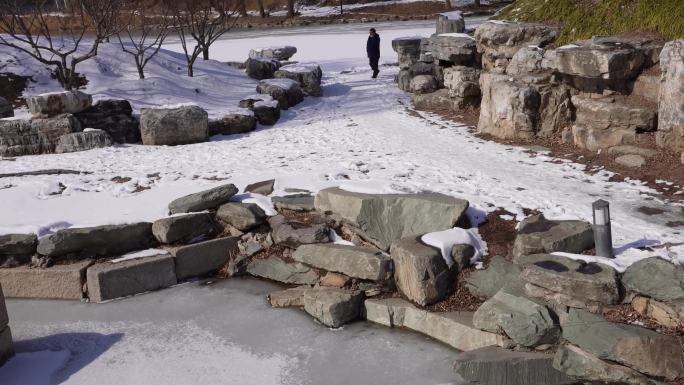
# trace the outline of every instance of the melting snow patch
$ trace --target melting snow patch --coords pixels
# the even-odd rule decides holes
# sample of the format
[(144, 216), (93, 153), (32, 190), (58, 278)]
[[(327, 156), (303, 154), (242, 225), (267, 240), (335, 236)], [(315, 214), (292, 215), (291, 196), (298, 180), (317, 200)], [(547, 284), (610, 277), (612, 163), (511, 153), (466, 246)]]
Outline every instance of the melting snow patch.
[(351, 246), (355, 246), (355, 244), (342, 238), (335, 230), (331, 229), (330, 231), (329, 229), (329, 237), (331, 241), (335, 244)]
[(620, 252), (619, 248), (615, 250), (616, 257), (612, 259), (599, 256), (592, 256), (568, 253), (560, 252), (556, 252), (551, 254), (567, 257), (574, 260), (603, 264), (611, 267), (620, 273), (624, 273), (627, 268), (633, 264), (641, 260), (652, 257), (658, 257), (678, 265), (684, 265), (684, 256), (679, 256), (673, 252), (658, 253), (656, 256), (651, 252), (634, 248), (630, 248)]
[(168, 254), (167, 250), (159, 249), (148, 249), (146, 250), (138, 251), (126, 254), (118, 258), (112, 260), (109, 262), (116, 263), (141, 258)]
[(478, 262), (482, 256), (487, 255), (487, 245), (482, 239), (477, 228), (466, 229), (458, 228), (454, 228), (448, 230), (426, 234), (421, 237), (422, 242), (426, 244), (440, 249), (443, 257), (450, 268), (454, 262), (451, 256), (452, 248), (456, 245), (469, 244), (475, 249), (475, 253), (470, 262), (473, 264)]
[(249, 203), (255, 203), (263, 210), (266, 215), (271, 216), (279, 215), (278, 214), (271, 200), (271, 198), (260, 194), (252, 193), (244, 193), (233, 196), (230, 200), (234, 202)]

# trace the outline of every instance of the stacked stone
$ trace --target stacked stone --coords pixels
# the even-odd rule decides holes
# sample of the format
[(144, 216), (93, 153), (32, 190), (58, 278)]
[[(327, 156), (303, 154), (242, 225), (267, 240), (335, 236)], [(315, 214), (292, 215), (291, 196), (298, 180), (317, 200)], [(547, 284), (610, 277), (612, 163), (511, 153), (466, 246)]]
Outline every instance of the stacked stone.
[(10, 358), (14, 355), (14, 349), (13, 345), (11, 332), (9, 324), (9, 319), (5, 302), (2, 286), (0, 284), (0, 367)]

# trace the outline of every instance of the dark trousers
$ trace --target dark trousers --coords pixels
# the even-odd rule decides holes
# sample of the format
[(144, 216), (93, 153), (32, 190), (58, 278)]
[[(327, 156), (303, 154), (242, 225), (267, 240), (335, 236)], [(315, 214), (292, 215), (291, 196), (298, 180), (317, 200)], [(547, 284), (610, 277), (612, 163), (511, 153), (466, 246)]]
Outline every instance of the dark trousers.
[(380, 57), (369, 57), (369, 62), (370, 66), (373, 71), (379, 71), (378, 66)]

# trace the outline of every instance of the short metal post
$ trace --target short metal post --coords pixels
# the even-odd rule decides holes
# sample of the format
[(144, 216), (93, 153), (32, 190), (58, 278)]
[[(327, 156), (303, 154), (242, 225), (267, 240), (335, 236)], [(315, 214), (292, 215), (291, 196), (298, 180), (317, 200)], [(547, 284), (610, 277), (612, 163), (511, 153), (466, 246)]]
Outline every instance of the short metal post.
[(610, 258), (615, 258), (613, 250), (609, 203), (604, 200), (597, 200), (592, 204), (593, 214), (593, 229), (596, 253), (599, 256)]

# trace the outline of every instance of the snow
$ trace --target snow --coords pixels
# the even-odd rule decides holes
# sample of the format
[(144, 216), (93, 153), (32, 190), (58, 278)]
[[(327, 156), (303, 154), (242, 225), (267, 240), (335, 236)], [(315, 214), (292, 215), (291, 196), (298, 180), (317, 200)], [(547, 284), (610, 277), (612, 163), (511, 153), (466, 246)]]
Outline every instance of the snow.
[(581, 46), (574, 44), (568, 44), (557, 48), (557, 50), (562, 50), (578, 48)]
[(253, 203), (260, 207), (264, 212), (268, 216), (274, 216), (278, 214), (270, 198), (261, 194), (253, 193), (248, 192), (248, 193), (239, 194), (232, 197), (230, 200), (236, 202), (249, 203)]
[(440, 13), (439, 15), (447, 17), (449, 19), (459, 19), (463, 18), (463, 12), (461, 11), (451, 11), (453, 12), (448, 12)]
[[(617, 272), (622, 273), (630, 266), (635, 263), (646, 258), (653, 257), (653, 253), (635, 248), (620, 248), (614, 249), (615, 258), (608, 258), (597, 256), (591, 256), (560, 252), (552, 253), (555, 255), (563, 256), (572, 259), (589, 263), (591, 262), (603, 264), (614, 268)], [(682, 254), (668, 253), (658, 254), (660, 258), (678, 265), (684, 266), (684, 258)], [(653, 242), (644, 241), (645, 246)]]
[(437, 36), (446, 37), (465, 38), (472, 40), (474, 40), (475, 39), (471, 36), (465, 33), (442, 33)]
[(329, 231), (329, 237), (332, 243), (340, 245), (353, 246), (355, 246), (355, 244), (342, 238), (335, 230), (331, 229)]
[(449, 267), (453, 266), (454, 262), (451, 253), (454, 246), (459, 245), (470, 245), (475, 249), (475, 253), (470, 261), (471, 265), (477, 262), (487, 254), (487, 244), (482, 239), (477, 228), (466, 229), (458, 228), (452, 229), (429, 233), (422, 236), (421, 241), (426, 244), (434, 247), (440, 249), (443, 258)]
[(55, 384), (55, 377), (58, 372), (66, 366), (71, 356), (68, 350), (45, 350), (33, 352), (18, 353), (3, 365), (0, 368), (0, 376), (3, 385), (50, 385)]
[(118, 258), (110, 260), (111, 263), (117, 263), (125, 261), (142, 258), (154, 256), (165, 255), (169, 254), (168, 251), (161, 249), (157, 249), (151, 248), (153, 249), (148, 249), (134, 252), (126, 254)]
[(319, 63), (315, 63), (299, 63), (286, 65), (279, 68), (279, 70), (296, 73), (301, 73), (314, 72), (318, 71), (319, 67)]
[(287, 90), (291, 89), (299, 85), (299, 83), (291, 79), (285, 78), (278, 78), (276, 79), (266, 79), (261, 81), (261, 83), (281, 88)]

